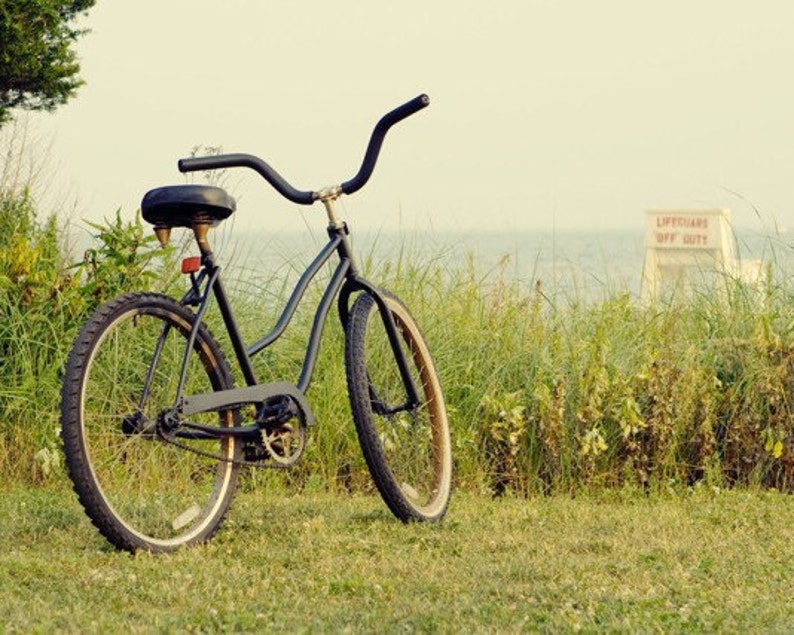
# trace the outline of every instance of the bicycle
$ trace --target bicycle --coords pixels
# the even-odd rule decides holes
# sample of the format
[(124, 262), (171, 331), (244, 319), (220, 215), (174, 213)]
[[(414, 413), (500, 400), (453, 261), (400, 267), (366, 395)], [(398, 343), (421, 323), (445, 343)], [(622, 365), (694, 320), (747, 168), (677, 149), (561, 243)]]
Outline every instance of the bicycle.
[[(452, 489), (452, 459), (449, 426), (441, 386), (425, 341), (413, 317), (400, 299), (361, 277), (351, 251), (348, 224), (337, 217), (333, 202), (362, 188), (370, 178), (386, 134), (393, 125), (429, 105), (429, 98), (423, 94), (384, 115), (374, 127), (359, 172), (346, 182), (316, 191), (297, 190), (261, 158), (246, 154), (229, 154), (181, 159), (177, 168), (183, 173), (245, 166), (254, 170), (289, 201), (306, 206), (321, 201), (328, 217), (328, 241), (298, 280), (272, 331), (251, 344), (243, 342), (208, 239), (209, 230), (236, 211), (236, 201), (219, 186), (193, 184), (161, 187), (145, 193), (140, 210), (165, 248), (173, 227), (191, 228), (201, 256), (183, 259), (181, 271), (189, 276), (191, 286), (180, 300), (159, 293), (137, 292), (124, 294), (97, 309), (79, 333), (67, 360), (61, 396), (61, 429), (67, 468), (80, 503), (99, 532), (119, 550), (163, 552), (210, 540), (221, 525), (231, 504), (241, 467), (291, 467), (301, 458), (314, 417), (306, 395), (316, 363), (323, 329), (335, 298), (344, 331), (347, 390), (359, 443), (375, 485), (390, 511), (401, 521), (439, 521), (446, 513)], [(298, 381), (259, 383), (251, 359), (277, 341), (288, 326), (310, 282), (335, 253), (340, 259), (318, 303)], [(230, 364), (203, 320), (212, 297), (217, 305), (245, 386), (235, 387)]]

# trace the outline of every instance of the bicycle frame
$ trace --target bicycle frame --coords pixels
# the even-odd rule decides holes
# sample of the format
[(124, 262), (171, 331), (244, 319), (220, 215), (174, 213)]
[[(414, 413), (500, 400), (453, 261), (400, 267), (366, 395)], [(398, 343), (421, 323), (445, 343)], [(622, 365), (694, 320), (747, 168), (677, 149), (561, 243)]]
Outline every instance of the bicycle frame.
[[(241, 167), (253, 168), (284, 197), (297, 204), (310, 205), (319, 200), (327, 208), (329, 240), (300, 278), (272, 331), (249, 346), (245, 345), (220, 277), (221, 268), (216, 264), (207, 240), (208, 231), (212, 223), (227, 217), (234, 209), (234, 201), (223, 194), (219, 200), (215, 191), (209, 201), (199, 194), (198, 199), (171, 198), (168, 187), (153, 190), (144, 197), (142, 212), (145, 219), (153, 224), (159, 240), (165, 247), (172, 226), (191, 226), (201, 252), (199, 275), (191, 274), (191, 288), (181, 301), (185, 304), (198, 307), (185, 350), (177, 393), (173, 408), (158, 417), (171, 432), (182, 425), (216, 437), (259, 433), (258, 425), (222, 428), (189, 423), (181, 418), (200, 412), (226, 409), (249, 403), (263, 403), (272, 397), (287, 396), (292, 398), (307, 425), (314, 421), (305, 395), (315, 369), (323, 330), (331, 305), (336, 296), (343, 329), (348, 323), (351, 296), (355, 293), (367, 293), (373, 298), (379, 311), (406, 393), (406, 403), (391, 408), (380, 401), (370, 381), (373, 406), (381, 415), (416, 408), (420, 402), (399, 333), (390, 309), (378, 288), (360, 276), (354, 262), (349, 242), (347, 225), (336, 218), (332, 204), (341, 195), (354, 193), (363, 187), (370, 178), (386, 134), (393, 125), (429, 105), (429, 98), (422, 94), (389, 112), (380, 119), (373, 130), (359, 172), (347, 181), (318, 191), (298, 190), (260, 158), (244, 153), (180, 159), (178, 165), (181, 172)], [(276, 341), (287, 328), (310, 283), (336, 251), (340, 260), (323, 294), (315, 313), (309, 340), (300, 375), (295, 385), (284, 382), (259, 384), (250, 359)], [(245, 381), (245, 387), (195, 395), (184, 395), (189, 357), (212, 295), (215, 297)], [(151, 369), (141, 398), (141, 410), (148, 395), (153, 378)], [(151, 368), (155, 366), (167, 327), (155, 349)], [(201, 209), (206, 204), (215, 212)]]
[[(276, 309), (261, 338), (238, 326), (232, 306), (239, 294), (224, 287), (221, 267), (210, 248), (209, 229), (235, 213), (237, 201), (221, 187), (191, 183), (158, 187), (144, 194), (140, 214), (166, 248), (173, 228), (191, 229), (200, 253), (181, 262), (187, 285), (181, 300), (150, 289), (126, 293), (97, 308), (77, 336), (65, 365), (60, 408), (65, 463), (77, 497), (94, 525), (118, 549), (159, 553), (208, 541), (222, 524), (239, 484), (238, 471), (243, 468), (288, 468), (297, 464), (310, 446), (309, 426), (315, 422), (306, 396), (314, 375), (323, 375), (319, 354), (326, 323), (335, 302), (344, 333), (346, 387), (339, 387), (336, 397), (348, 399), (356, 437), (375, 487), (394, 516), (402, 521), (438, 522), (447, 511), (452, 487), (453, 460), (449, 421), (441, 384), (426, 341), (410, 311), (397, 296), (363, 278), (354, 259), (347, 225), (335, 216), (333, 206), (340, 196), (358, 192), (370, 178), (386, 133), (394, 125), (429, 105), (427, 95), (420, 95), (383, 115), (374, 127), (359, 171), (349, 180), (317, 190), (298, 190), (259, 157), (243, 153), (179, 159), (180, 173), (242, 167), (254, 169), (285, 198), (299, 205), (324, 204), (328, 216), (327, 239)], [(313, 313), (304, 307), (299, 326), (306, 320), (305, 349), (283, 361), (296, 381), (269, 381), (275, 370), (267, 365), (276, 342), (286, 333), (311, 285)], [(208, 321), (229, 335), (218, 340), (209, 332)], [(255, 359), (267, 349), (266, 359)]]
[[(377, 287), (360, 276), (355, 265), (349, 241), (347, 224), (332, 219), (328, 227), (329, 240), (300, 277), (272, 330), (249, 346), (245, 345), (220, 276), (221, 269), (205, 242), (202, 246), (201, 269), (198, 276), (191, 274), (191, 288), (182, 299), (182, 303), (196, 307), (196, 318), (187, 341), (174, 408), (178, 417), (250, 403), (262, 402), (271, 397), (286, 395), (292, 397), (301, 410), (308, 426), (315, 420), (305, 396), (315, 370), (325, 324), (333, 301), (337, 298), (338, 310), (343, 327), (347, 324), (351, 295), (360, 292), (371, 294), (377, 304), (406, 392), (406, 401), (390, 410), (394, 412), (416, 408), (420, 402), (397, 327), (390, 311)], [(299, 379), (294, 385), (284, 382), (259, 384), (251, 359), (277, 341), (288, 327), (309, 285), (335, 252), (339, 255), (339, 261), (315, 311), (310, 336)], [(232, 344), (237, 361), (247, 385), (244, 387), (195, 395), (184, 395), (188, 360), (197, 335), (199, 326), (214, 295)], [(213, 437), (242, 436), (258, 432), (258, 426), (237, 426), (229, 428), (190, 424), (190, 428)]]

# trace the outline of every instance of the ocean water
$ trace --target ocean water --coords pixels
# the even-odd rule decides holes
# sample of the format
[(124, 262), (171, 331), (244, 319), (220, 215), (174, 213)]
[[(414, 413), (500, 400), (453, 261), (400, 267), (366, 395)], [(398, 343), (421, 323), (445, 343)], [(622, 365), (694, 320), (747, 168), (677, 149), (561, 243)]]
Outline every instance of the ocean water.
[[(531, 288), (540, 283), (548, 296), (571, 297), (578, 300), (601, 299), (620, 291), (640, 296), (645, 254), (644, 231), (638, 228), (633, 230), (483, 231), (354, 231), (352, 238), (354, 252), (360, 261), (378, 263), (414, 259), (451, 271), (473, 266), (485, 284), (502, 276)], [(304, 231), (242, 231), (232, 223), (225, 223), (210, 232), (210, 241), (220, 263), (226, 266), (225, 279), (260, 285), (263, 280), (284, 279), (286, 285), (292, 283), (325, 244), (327, 237), (323, 227), (308, 228)], [(794, 233), (769, 234), (750, 230), (736, 230), (735, 249), (741, 260), (758, 260), (771, 265), (775, 276), (780, 279), (794, 277)], [(71, 235), (71, 255), (76, 257), (93, 244), (92, 232), (82, 230)], [(173, 242), (189, 239), (187, 230), (174, 230)]]
[[(625, 231), (578, 231), (459, 232), (357, 232), (352, 238), (354, 250), (359, 259), (383, 262), (417, 258), (449, 270), (472, 265), (487, 283), (489, 277), (506, 276), (528, 287), (540, 283), (546, 293), (567, 295), (580, 299), (597, 299), (616, 292), (624, 292), (638, 296), (640, 291), (645, 253), (643, 230)], [(283, 271), (300, 272), (325, 243), (326, 238), (323, 232), (311, 234), (308, 230), (303, 233), (220, 233), (213, 244), (221, 260), (250, 271)], [(794, 271), (794, 236), (780, 235), (772, 237), (756, 232), (746, 231), (736, 233), (736, 250), (740, 258), (774, 262), (778, 270)]]

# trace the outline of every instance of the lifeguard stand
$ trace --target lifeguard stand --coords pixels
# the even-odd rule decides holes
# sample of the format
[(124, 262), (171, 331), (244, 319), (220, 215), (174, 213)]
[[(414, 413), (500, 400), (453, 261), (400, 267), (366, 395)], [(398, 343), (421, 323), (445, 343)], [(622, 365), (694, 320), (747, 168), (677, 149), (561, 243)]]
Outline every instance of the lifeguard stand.
[(702, 290), (717, 289), (727, 276), (748, 279), (754, 270), (757, 278), (761, 263), (747, 263), (744, 268), (737, 257), (730, 210), (724, 209), (705, 210), (650, 210), (646, 212), (645, 255), (641, 291), (641, 297), (644, 302), (653, 302), (663, 290), (686, 294), (696, 287)]

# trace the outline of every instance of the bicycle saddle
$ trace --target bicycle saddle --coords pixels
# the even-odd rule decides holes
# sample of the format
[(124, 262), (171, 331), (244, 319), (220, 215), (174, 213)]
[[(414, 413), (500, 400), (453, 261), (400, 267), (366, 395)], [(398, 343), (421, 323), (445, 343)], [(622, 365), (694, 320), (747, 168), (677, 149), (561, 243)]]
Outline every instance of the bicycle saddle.
[(221, 188), (207, 185), (177, 185), (157, 188), (147, 192), (141, 201), (141, 212), (144, 219), (157, 227), (192, 227), (195, 221), (208, 222), (214, 226), (231, 215), (236, 209), (236, 200)]

